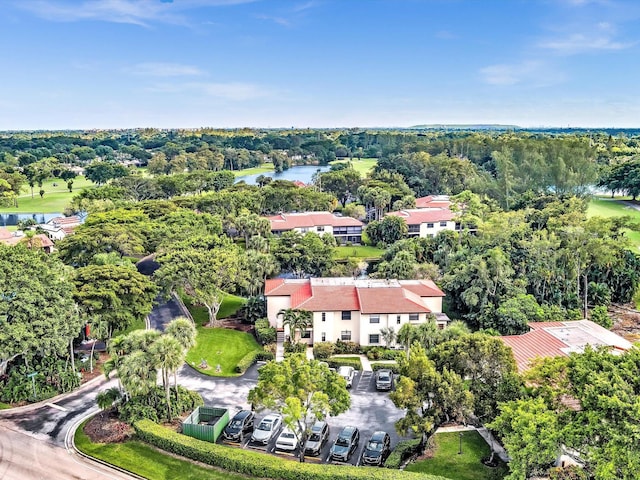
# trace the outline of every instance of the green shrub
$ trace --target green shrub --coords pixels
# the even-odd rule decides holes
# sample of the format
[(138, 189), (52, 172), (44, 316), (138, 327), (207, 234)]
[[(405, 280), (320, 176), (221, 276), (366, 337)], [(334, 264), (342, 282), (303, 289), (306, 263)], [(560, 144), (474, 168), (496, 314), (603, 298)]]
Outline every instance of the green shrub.
[(350, 358), (332, 357), (325, 359), (331, 368), (338, 368), (341, 366), (350, 366), (357, 370), (362, 370), (362, 366), (361, 362), (359, 358), (354, 359)]
[[(161, 386), (157, 386), (147, 395), (134, 396), (127, 401), (118, 406), (118, 416), (123, 421), (132, 424), (140, 420), (146, 419), (154, 421), (167, 421), (167, 410), (165, 392)], [(175, 388), (171, 388), (170, 395), (171, 408), (173, 416), (178, 416), (186, 412), (189, 412), (200, 406), (204, 405), (204, 401), (199, 393), (192, 391), (178, 385), (178, 392), (177, 399)]]
[(318, 342), (320, 343), (315, 343), (313, 348), (314, 358), (318, 360), (325, 360), (334, 354), (335, 348), (335, 344), (328, 342)]
[(236, 373), (242, 374), (257, 361), (257, 356), (263, 352), (257, 351), (251, 351), (239, 360), (235, 368)]
[(400, 441), (388, 457), (384, 465), (387, 468), (394, 469), (398, 469), (405, 460), (417, 452), (421, 444), (421, 439), (413, 439), (411, 440)]
[(276, 329), (270, 326), (268, 319), (264, 318), (256, 321), (254, 326), (257, 339), (259, 343), (263, 345), (276, 342), (277, 334)]
[(371, 364), (372, 369), (374, 372), (381, 369), (388, 369), (392, 371), (393, 373), (398, 374), (400, 373), (398, 364), (383, 363), (379, 363), (373, 362)]
[(361, 349), (359, 344), (350, 341), (346, 342), (339, 340), (337, 340), (335, 344), (335, 349), (334, 354), (357, 354), (361, 353)]
[(367, 347), (366, 346), (361, 349), (366, 355), (369, 360), (397, 360), (399, 355), (403, 355), (405, 353), (401, 350), (390, 349), (379, 346)]
[(593, 308), (591, 311), (590, 319), (594, 322), (607, 329), (612, 328), (613, 322), (611, 318), (608, 314), (608, 310), (606, 306), (599, 305)]
[(305, 353), (307, 348), (307, 344), (303, 343), (298, 343), (288, 342), (288, 341), (284, 343), (284, 350), (285, 354), (290, 354)]
[(278, 457), (262, 453), (211, 443), (186, 436), (147, 420), (143, 420), (133, 425), (140, 439), (163, 450), (229, 471), (235, 472), (255, 478), (266, 478), (288, 480), (408, 480), (416, 479), (431, 480), (446, 480), (442, 477), (399, 471), (390, 472), (386, 470), (348, 466), (337, 466), (283, 461)]
[(257, 361), (270, 361), (275, 359), (275, 354), (269, 351), (258, 351), (255, 357), (256, 362)]

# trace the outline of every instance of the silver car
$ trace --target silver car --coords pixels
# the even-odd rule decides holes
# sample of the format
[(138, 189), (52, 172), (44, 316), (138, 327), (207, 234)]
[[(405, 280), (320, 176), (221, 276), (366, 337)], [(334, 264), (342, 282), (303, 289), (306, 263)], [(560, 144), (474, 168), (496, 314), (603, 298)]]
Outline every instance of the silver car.
[(305, 454), (310, 455), (319, 455), (323, 446), (324, 446), (329, 437), (329, 427), (327, 423), (322, 421), (319, 421), (314, 423), (311, 429), (310, 435), (305, 444)]
[(282, 424), (282, 416), (279, 414), (270, 414), (263, 418), (262, 420), (254, 431), (251, 438), (252, 442), (266, 444), (277, 435), (281, 428)]

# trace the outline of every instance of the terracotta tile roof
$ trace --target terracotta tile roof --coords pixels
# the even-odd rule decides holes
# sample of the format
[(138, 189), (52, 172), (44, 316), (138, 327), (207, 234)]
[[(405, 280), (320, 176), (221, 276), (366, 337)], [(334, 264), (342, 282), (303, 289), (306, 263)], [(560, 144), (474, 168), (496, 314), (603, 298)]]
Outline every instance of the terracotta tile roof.
[(430, 223), (442, 221), (452, 221), (455, 215), (447, 208), (422, 208), (420, 209), (410, 209), (393, 212), (389, 212), (387, 215), (399, 216), (405, 219), (407, 225), (418, 225), (424, 223)]
[(609, 346), (616, 352), (620, 353), (630, 349), (632, 344), (620, 336), (589, 320), (577, 320), (579, 321), (555, 322), (533, 322), (529, 324), (531, 331), (522, 335), (506, 336), (500, 337), (504, 343), (511, 347), (520, 371), (528, 369), (532, 360), (538, 357), (546, 357), (567, 356), (571, 352), (582, 352), (586, 345), (596, 346)]
[(68, 217), (56, 217), (48, 221), (47, 224), (60, 226), (79, 225), (81, 224), (81, 219), (77, 216), (70, 216)]
[(426, 306), (418, 304), (407, 297), (406, 293), (402, 287), (378, 288), (358, 288), (357, 290), (360, 307), (360, 311), (365, 314), (380, 313), (430, 313), (430, 311)]
[[(39, 248), (44, 248), (53, 247), (54, 245), (50, 238), (43, 234), (37, 234), (33, 236), (33, 245)], [(21, 243), (25, 243), (28, 241), (26, 235), (22, 235), (20, 236), (12, 236), (9, 238), (0, 238), (0, 242), (9, 245), (16, 245)]]
[(422, 303), (421, 296), (438, 297), (445, 296), (442, 292), (433, 282), (425, 280), (413, 281), (408, 281), (410, 288), (404, 286), (405, 281), (389, 280), (356, 280), (352, 278), (316, 278), (304, 280), (284, 279), (268, 279), (265, 286), (265, 296), (291, 296), (291, 308), (301, 308), (313, 311), (360, 311), (364, 313), (430, 313), (429, 309)]
[(451, 203), (447, 195), (428, 195), (430, 196), (421, 197), (416, 199), (416, 208), (434, 208), (432, 207), (441, 208), (449, 208)]
[(299, 304), (299, 308), (306, 309), (312, 311), (327, 311), (331, 310), (336, 311), (355, 311), (359, 310), (359, 304), (355, 286), (339, 286), (315, 286), (311, 287), (312, 291), (312, 296), (303, 303)]
[(291, 230), (295, 228), (306, 228), (318, 226), (363, 226), (364, 224), (360, 221), (351, 217), (343, 217), (335, 215), (329, 212), (308, 212), (304, 213), (289, 213), (272, 216), (267, 217), (271, 224), (271, 231)]
[(504, 336), (500, 337), (502, 341), (512, 349), (518, 368), (520, 372), (527, 370), (530, 366), (531, 361), (539, 357), (555, 357), (568, 355), (562, 350), (567, 346), (561, 341), (549, 334), (544, 330), (533, 330), (522, 335)]
[(425, 280), (401, 280), (400, 283), (404, 289), (408, 290), (412, 292), (421, 297), (444, 297), (445, 295), (443, 291), (431, 280)]

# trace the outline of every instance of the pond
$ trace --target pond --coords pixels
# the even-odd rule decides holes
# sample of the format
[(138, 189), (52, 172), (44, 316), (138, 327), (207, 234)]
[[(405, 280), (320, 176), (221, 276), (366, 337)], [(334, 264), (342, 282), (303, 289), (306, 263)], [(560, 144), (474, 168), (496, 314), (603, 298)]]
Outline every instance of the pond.
[(13, 226), (17, 225), (19, 221), (28, 219), (32, 219), (39, 223), (45, 223), (50, 220), (57, 217), (63, 216), (63, 213), (30, 213), (18, 214), (8, 213), (0, 214), (0, 226), (4, 227), (7, 226)]
[(236, 182), (243, 181), (248, 184), (252, 185), (256, 183), (256, 179), (261, 175), (270, 177), (274, 180), (279, 180), (300, 181), (306, 184), (311, 183), (313, 175), (319, 170), (324, 173), (329, 170), (331, 166), (304, 165), (306, 166), (294, 166), (280, 173), (275, 173), (274, 171), (257, 174), (240, 176), (236, 177)]

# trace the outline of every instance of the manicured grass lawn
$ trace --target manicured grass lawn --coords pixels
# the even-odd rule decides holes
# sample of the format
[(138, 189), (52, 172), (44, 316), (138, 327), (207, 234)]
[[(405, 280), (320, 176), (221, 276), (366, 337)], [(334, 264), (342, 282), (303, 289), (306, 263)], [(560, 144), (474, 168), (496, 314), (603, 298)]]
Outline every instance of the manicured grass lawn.
[[(49, 179), (43, 183), (44, 196), (41, 198), (39, 194), (40, 187), (36, 185), (33, 190), (33, 199), (31, 195), (31, 189), (28, 185), (24, 186), (18, 199), (18, 207), (9, 207), (1, 208), (0, 212), (5, 213), (62, 213), (73, 197), (85, 188), (92, 188), (93, 184), (84, 177), (80, 176), (74, 179), (73, 192), (68, 191), (65, 181), (60, 179)], [(52, 186), (54, 182), (58, 186)]]
[(87, 454), (151, 480), (171, 480), (175, 479), (200, 480), (243, 480), (249, 478), (237, 474), (197, 465), (189, 461), (167, 455), (139, 441), (134, 440), (115, 444), (93, 444), (82, 430), (84, 423), (76, 431), (74, 440), (78, 449)]
[(385, 250), (371, 246), (358, 245), (354, 246), (339, 246), (335, 248), (334, 253), (334, 259), (345, 259), (350, 257), (361, 258), (376, 259), (381, 257)]
[(361, 177), (365, 177), (378, 163), (378, 158), (363, 158), (359, 160), (356, 157), (351, 160), (346, 159), (344, 160), (337, 160), (330, 162), (330, 165), (341, 163), (345, 163), (351, 161), (354, 169), (360, 173)]
[(8, 409), (11, 408), (11, 405), (1, 402), (0, 403), (0, 410), (4, 409)]
[(241, 176), (247, 175), (251, 175), (263, 173), (269, 173), (274, 174), (274, 165), (271, 163), (265, 163), (258, 167), (253, 167), (241, 170), (238, 170), (233, 172), (236, 177)]
[(436, 434), (434, 438), (436, 444), (434, 457), (407, 465), (407, 471), (436, 475), (458, 480), (490, 480), (503, 478), (509, 469), (504, 465), (494, 468), (487, 467), (481, 463), (481, 459), (490, 455), (490, 448), (481, 436), (476, 431), (465, 431), (462, 437), (462, 454), (458, 454), (460, 437), (458, 432), (453, 432)]
[[(237, 376), (235, 369), (240, 359), (252, 351), (259, 351), (263, 349), (257, 342), (252, 334), (229, 329), (203, 327), (202, 325), (208, 321), (208, 314), (205, 307), (193, 306), (188, 299), (183, 297), (185, 304), (191, 313), (197, 326), (197, 345), (188, 352), (186, 360), (192, 367), (205, 374), (213, 376)], [(246, 302), (243, 298), (227, 294), (218, 314), (218, 318), (225, 318), (235, 313)], [(203, 358), (206, 360), (209, 366), (208, 370), (202, 370), (198, 368)], [(221, 366), (221, 372), (216, 372), (216, 365)]]
[[(629, 216), (635, 221), (640, 222), (640, 211), (632, 208), (620, 202), (620, 197), (614, 200), (595, 197), (590, 201), (587, 213), (589, 217), (597, 216), (604, 217), (610, 217)], [(625, 234), (632, 244), (639, 248), (640, 248), (640, 232), (628, 230)], [(630, 200), (630, 197), (623, 197), (624, 200)]]

